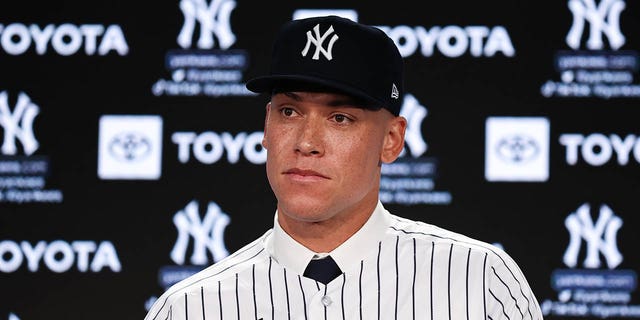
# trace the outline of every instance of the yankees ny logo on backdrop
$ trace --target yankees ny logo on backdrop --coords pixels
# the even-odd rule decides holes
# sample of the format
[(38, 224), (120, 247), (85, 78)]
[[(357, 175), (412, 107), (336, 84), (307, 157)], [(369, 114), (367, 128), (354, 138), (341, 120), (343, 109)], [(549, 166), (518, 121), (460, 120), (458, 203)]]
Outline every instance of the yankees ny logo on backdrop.
[(606, 205), (600, 206), (599, 215), (595, 225), (591, 217), (589, 204), (584, 204), (577, 209), (575, 213), (570, 214), (565, 220), (565, 224), (570, 234), (570, 243), (564, 254), (563, 260), (566, 265), (572, 268), (577, 266), (577, 262), (582, 240), (586, 241), (586, 257), (584, 263), (584, 267), (593, 269), (599, 268), (601, 264), (599, 254), (601, 253), (605, 258), (609, 269), (613, 269), (621, 263), (623, 258), (617, 247), (616, 237), (618, 231), (623, 223), (622, 219), (614, 214), (612, 210)]
[(192, 41), (197, 21), (200, 27), (200, 31), (197, 45), (199, 49), (211, 49), (214, 45), (214, 33), (217, 38), (221, 49), (227, 49), (236, 42), (236, 36), (231, 32), (230, 19), (231, 11), (235, 8), (236, 2), (232, 0), (212, 0), (208, 6), (205, 0), (181, 0), (180, 7), (184, 16), (184, 23), (177, 40), (178, 44), (183, 48), (188, 48), (192, 45)]
[(191, 201), (185, 208), (174, 215), (173, 221), (178, 231), (178, 236), (175, 244), (170, 254), (171, 258), (176, 264), (180, 265), (184, 264), (190, 236), (193, 236), (193, 253), (190, 260), (193, 265), (204, 265), (208, 263), (207, 253), (207, 249), (212, 253), (214, 263), (230, 255), (224, 244), (224, 231), (230, 221), (230, 217), (222, 211), (218, 205), (213, 202), (209, 202), (206, 214), (201, 221), (197, 201)]
[(4, 130), (4, 137), (1, 149), (3, 155), (15, 155), (17, 152), (16, 139), (22, 143), (24, 153), (28, 156), (35, 152), (38, 148), (39, 144), (34, 135), (33, 130), (33, 123), (34, 119), (38, 114), (40, 110), (38, 106), (31, 102), (30, 98), (24, 93), (19, 94), (13, 114), (9, 107), (8, 95), (5, 90), (0, 93), (0, 125)]
[[(320, 35), (320, 27), (318, 23), (313, 29), (313, 35), (310, 29), (306, 34), (307, 38), (307, 41), (305, 46), (301, 53), (303, 57), (306, 57), (312, 44), (315, 45), (315, 49), (314, 53), (312, 57), (313, 60), (319, 60), (320, 56), (319, 56), (321, 52), (327, 60), (332, 61), (332, 49), (334, 44), (339, 38), (338, 34), (334, 34), (333, 26), (330, 26), (328, 30), (322, 35)], [(328, 44), (326, 50), (324, 47), (324, 42), (330, 35), (331, 37)]]
[[(427, 108), (421, 105), (419, 101), (411, 94), (407, 94), (404, 99), (400, 114), (407, 119), (407, 126), (405, 138), (405, 145), (408, 146), (413, 158), (417, 158), (424, 154), (427, 150), (428, 146), (423, 137), (422, 132), (422, 123), (428, 113)], [(406, 146), (401, 155), (404, 156), (406, 152)]]
[(579, 49), (586, 22), (590, 22), (589, 36), (587, 42), (587, 47), (592, 50), (599, 50), (604, 48), (602, 34), (606, 35), (612, 49), (617, 50), (625, 43), (625, 38), (620, 29), (619, 21), (620, 15), (626, 6), (624, 0), (602, 0), (597, 7), (594, 0), (569, 0), (568, 6), (573, 15), (573, 24), (566, 38), (567, 44), (574, 49)]

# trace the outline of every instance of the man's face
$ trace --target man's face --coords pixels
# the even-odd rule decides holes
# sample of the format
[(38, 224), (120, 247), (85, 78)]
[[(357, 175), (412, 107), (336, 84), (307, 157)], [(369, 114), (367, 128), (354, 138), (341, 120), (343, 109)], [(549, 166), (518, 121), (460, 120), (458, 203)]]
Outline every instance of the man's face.
[(334, 93), (300, 92), (276, 93), (268, 105), (263, 144), (268, 151), (266, 168), (268, 179), (278, 201), (278, 208), (281, 218), (307, 222), (319, 222), (362, 209), (372, 210), (378, 198), (381, 163), (394, 161), (403, 147), (406, 122), (403, 118), (395, 117), (385, 110), (372, 111), (356, 106), (355, 101), (348, 96)]

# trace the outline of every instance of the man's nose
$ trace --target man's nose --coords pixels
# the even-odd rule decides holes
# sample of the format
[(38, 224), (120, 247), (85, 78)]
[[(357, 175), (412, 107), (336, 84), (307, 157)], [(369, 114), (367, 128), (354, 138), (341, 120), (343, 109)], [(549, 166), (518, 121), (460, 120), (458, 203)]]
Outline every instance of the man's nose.
[(324, 148), (322, 140), (322, 125), (318, 119), (307, 119), (299, 130), (297, 139), (295, 147), (296, 152), (306, 156), (320, 156), (324, 154)]

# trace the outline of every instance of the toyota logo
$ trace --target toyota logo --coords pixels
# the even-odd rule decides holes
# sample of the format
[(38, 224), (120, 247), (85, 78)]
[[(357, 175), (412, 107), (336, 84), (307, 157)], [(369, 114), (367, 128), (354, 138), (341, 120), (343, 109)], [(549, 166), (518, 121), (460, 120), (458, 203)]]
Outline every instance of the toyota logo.
[(113, 137), (109, 144), (109, 151), (112, 156), (119, 160), (128, 162), (140, 160), (149, 155), (151, 148), (151, 144), (147, 138), (141, 134), (136, 132), (123, 132)]
[(514, 163), (523, 163), (533, 159), (540, 153), (540, 149), (535, 140), (529, 137), (518, 135), (512, 135), (499, 140), (496, 147), (496, 152), (500, 158), (506, 161)]

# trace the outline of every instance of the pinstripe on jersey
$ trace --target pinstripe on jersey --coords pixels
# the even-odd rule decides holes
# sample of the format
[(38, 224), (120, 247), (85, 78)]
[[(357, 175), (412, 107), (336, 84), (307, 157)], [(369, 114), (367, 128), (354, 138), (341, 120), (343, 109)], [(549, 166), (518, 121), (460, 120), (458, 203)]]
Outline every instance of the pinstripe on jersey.
[(343, 268), (344, 273), (326, 286), (284, 267), (270, 255), (265, 245), (273, 234), (272, 230), (224, 260), (173, 286), (158, 299), (144, 320), (174, 320), (257, 319), (272, 320), (297, 319), (314, 320), (337, 319), (422, 319), (452, 320), (501, 319), (543, 319), (538, 303), (519, 267), (506, 253), (488, 244), (424, 223), (393, 216), (383, 209), (382, 214), (386, 215), (390, 223), (380, 241), (367, 248), (361, 248), (362, 259), (347, 268)]

